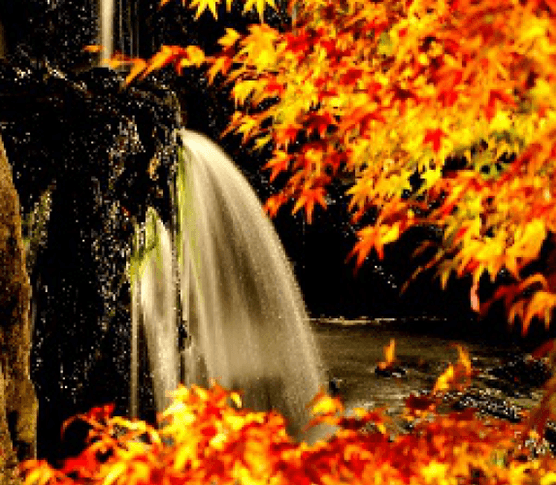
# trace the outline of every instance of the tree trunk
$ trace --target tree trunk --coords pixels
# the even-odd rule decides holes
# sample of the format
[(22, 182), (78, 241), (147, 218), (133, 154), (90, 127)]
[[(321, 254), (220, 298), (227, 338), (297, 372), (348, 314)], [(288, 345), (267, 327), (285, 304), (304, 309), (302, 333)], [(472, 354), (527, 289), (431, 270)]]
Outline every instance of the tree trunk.
[(37, 407), (34, 389), (30, 377), (30, 351), (31, 347), (29, 313), (30, 287), (25, 264), (25, 253), (22, 238), (19, 198), (13, 183), (12, 173), (1, 138), (0, 141), (0, 485), (5, 485), (17, 482), (16, 469), (18, 461), (35, 456), (36, 445), (36, 415)]

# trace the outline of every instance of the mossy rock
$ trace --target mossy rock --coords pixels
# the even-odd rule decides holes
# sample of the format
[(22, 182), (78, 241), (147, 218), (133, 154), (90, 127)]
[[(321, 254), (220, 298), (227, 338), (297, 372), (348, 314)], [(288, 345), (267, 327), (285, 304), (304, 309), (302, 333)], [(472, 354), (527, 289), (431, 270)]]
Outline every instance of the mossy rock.
[(30, 350), (31, 346), (29, 317), (30, 287), (25, 264), (25, 253), (22, 240), (19, 198), (13, 183), (12, 171), (0, 138), (0, 448), (2, 452), (0, 459), (0, 485), (9, 484), (17, 482), (15, 471), (18, 461), (35, 456), (36, 426), (36, 415), (37, 407), (34, 389), (30, 377)]

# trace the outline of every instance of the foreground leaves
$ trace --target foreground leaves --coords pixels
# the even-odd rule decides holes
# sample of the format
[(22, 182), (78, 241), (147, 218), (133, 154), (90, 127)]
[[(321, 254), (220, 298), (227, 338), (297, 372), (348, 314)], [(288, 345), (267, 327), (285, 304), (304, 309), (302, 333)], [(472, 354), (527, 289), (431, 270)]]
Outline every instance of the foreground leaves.
[[(240, 395), (214, 385), (209, 389), (193, 386), (189, 389), (181, 387), (173, 393), (174, 401), (161, 416), (158, 428), (139, 421), (111, 416), (111, 407), (98, 408), (80, 417), (90, 425), (88, 447), (78, 456), (67, 459), (59, 470), (38, 459), (22, 464), (25, 485), (85, 484), (128, 485), (189, 483), (305, 485), (362, 484), (529, 484), (550, 485), (556, 477), (556, 460), (550, 456), (531, 456), (523, 444), (532, 426), (541, 426), (552, 414), (546, 409), (548, 398), (544, 399), (537, 413), (532, 413), (529, 427), (491, 419), (480, 419), (470, 410), (457, 413), (439, 414), (435, 411), (445, 391), (458, 388), (460, 383), (445, 377), (441, 386), (438, 382), (434, 393), (408, 397), (406, 404), (406, 415), (412, 427), (408, 433), (393, 432), (388, 420), (380, 411), (356, 409), (347, 417), (340, 401), (321, 392), (310, 405), (313, 413), (312, 426), (328, 425), (328, 436), (312, 445), (296, 442), (287, 434), (284, 419), (276, 412), (255, 412), (242, 409)], [(463, 349), (458, 348), (459, 358), (454, 375), (470, 376), (470, 361)], [(554, 384), (549, 384), (548, 394), (554, 394)]]

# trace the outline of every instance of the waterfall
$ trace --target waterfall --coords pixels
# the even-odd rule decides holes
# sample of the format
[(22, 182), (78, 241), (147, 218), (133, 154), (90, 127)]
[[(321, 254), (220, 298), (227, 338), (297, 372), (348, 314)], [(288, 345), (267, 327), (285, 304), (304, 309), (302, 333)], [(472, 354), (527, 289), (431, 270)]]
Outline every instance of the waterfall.
[(176, 388), (179, 380), (179, 360), (177, 348), (177, 334), (175, 306), (177, 301), (175, 281), (173, 277), (173, 264), (172, 245), (170, 235), (152, 208), (147, 211), (145, 226), (141, 234), (143, 241), (136, 241), (135, 247), (142, 247), (148, 256), (139, 262), (135, 269), (141, 273), (132, 291), (132, 354), (131, 385), (132, 389), (131, 402), (131, 414), (135, 417), (138, 413), (137, 391), (138, 385), (138, 349), (139, 323), (142, 322), (148, 349), (148, 357), (153, 380), (156, 410), (163, 410), (168, 403), (167, 392)]
[(113, 45), (114, 33), (115, 0), (99, 0), (99, 11), (100, 33), (100, 43), (104, 49), (101, 58), (106, 59), (112, 56), (114, 49)]
[[(180, 373), (188, 384), (207, 385), (212, 378), (227, 388), (242, 390), (245, 407), (258, 410), (276, 409), (288, 419), (290, 431), (296, 436), (307, 421), (306, 406), (318, 391), (321, 380), (321, 367), (302, 298), (285, 253), (271, 222), (264, 213), (255, 192), (227, 155), (216, 144), (199, 134), (182, 129), (180, 133), (181, 144), (176, 187), (176, 197), (178, 225), (174, 238), (177, 248), (172, 252), (170, 233), (150, 209), (143, 232), (143, 243), (137, 251), (132, 274), (132, 298), (135, 317), (144, 327), (152, 370), (157, 406), (165, 402), (160, 393), (172, 390)], [(189, 337), (188, 347), (178, 350), (176, 323), (186, 325)], [(171, 287), (179, 284), (178, 297)], [(177, 322), (179, 312), (184, 322)]]
[(99, 14), (99, 42), (103, 47), (102, 59), (110, 58), (116, 51), (130, 58), (137, 58), (140, 54), (140, 40), (139, 36), (140, 26), (140, 9), (138, 0), (117, 0), (99, 0), (98, 6)]

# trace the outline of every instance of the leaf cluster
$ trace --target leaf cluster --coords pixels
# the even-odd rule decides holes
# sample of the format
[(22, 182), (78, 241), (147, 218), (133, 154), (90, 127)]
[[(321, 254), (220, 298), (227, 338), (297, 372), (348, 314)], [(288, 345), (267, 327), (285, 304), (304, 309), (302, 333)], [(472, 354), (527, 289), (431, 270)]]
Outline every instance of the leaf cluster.
[(345, 483), (356, 484), (486, 484), (535, 484), (548, 485), (556, 479), (556, 461), (548, 456), (529, 457), (521, 445), (527, 427), (496, 420), (479, 419), (470, 411), (440, 415), (433, 410), (439, 401), (436, 396), (410, 397), (407, 401), (407, 418), (413, 420), (409, 433), (390, 433), (389, 421), (380, 410), (356, 409), (347, 417), (339, 400), (320, 393), (311, 404), (314, 417), (311, 425), (332, 425), (330, 436), (311, 445), (294, 441), (287, 435), (284, 419), (276, 412), (255, 412), (242, 409), (240, 395), (213, 385), (210, 389), (181, 387), (173, 393), (174, 401), (161, 416), (157, 428), (144, 422), (113, 416), (111, 406), (97, 408), (79, 417), (90, 425), (89, 445), (80, 455), (66, 460), (61, 468), (54, 468), (43, 460), (26, 461), (22, 466), (25, 485), (73, 485), (77, 484), (128, 485), (165, 484), (264, 484), (329, 485)]
[[(541, 0), (385, 0), (307, 0), (291, 3), (292, 29), (283, 33), (263, 23), (251, 26), (245, 35), (227, 28), (219, 54), (206, 58), (188, 48), (166, 47), (136, 71), (144, 73), (172, 61), (178, 67), (206, 64), (211, 83), (218, 76), (233, 84), (232, 95), (237, 106), (228, 129), (239, 134), (245, 143), (252, 141), (256, 149), (270, 145), (273, 154), (265, 166), (272, 180), (281, 181), (278, 192), (265, 203), (271, 216), (291, 202), (293, 212), (303, 209), (310, 221), (316, 208), (328, 206), (327, 189), (336, 179), (345, 184), (353, 223), (361, 222), (365, 214), (378, 209), (378, 217), (358, 230), (358, 240), (351, 254), (359, 267), (372, 250), (382, 257), (386, 246), (416, 224), (438, 226), (444, 235), (427, 267), (436, 267), (443, 287), (452, 276), (470, 276), (476, 287), (484, 274), (493, 281), (506, 272), (513, 281), (496, 292), (495, 299), (505, 301), (510, 321), (521, 319), (525, 332), (534, 317), (549, 322), (556, 303), (556, 280), (549, 271), (531, 276), (527, 268), (538, 258), (542, 245), (553, 238), (556, 229), (555, 148), (556, 10), (553, 3)], [(190, 6), (216, 14), (217, 0), (195, 0)], [(266, 2), (248, 0), (244, 8), (256, 6), (261, 16)], [(489, 309), (489, 300), (480, 308)]]

